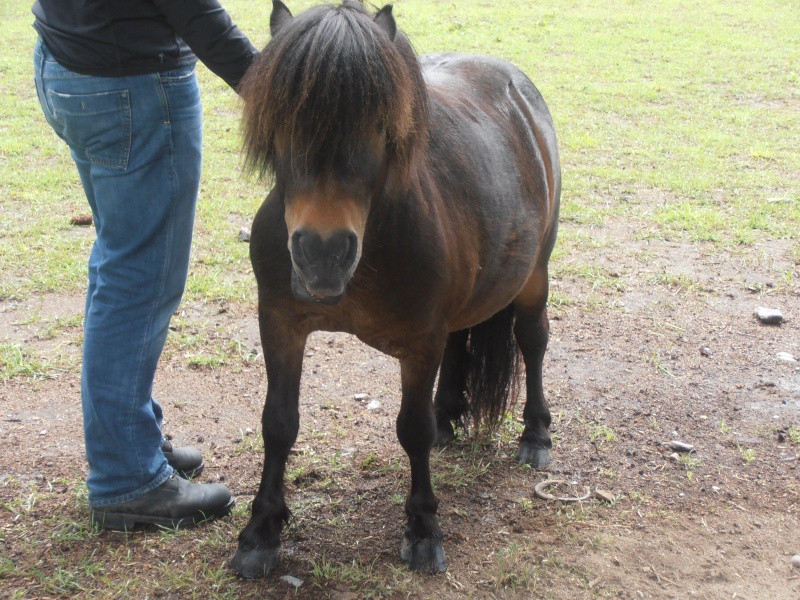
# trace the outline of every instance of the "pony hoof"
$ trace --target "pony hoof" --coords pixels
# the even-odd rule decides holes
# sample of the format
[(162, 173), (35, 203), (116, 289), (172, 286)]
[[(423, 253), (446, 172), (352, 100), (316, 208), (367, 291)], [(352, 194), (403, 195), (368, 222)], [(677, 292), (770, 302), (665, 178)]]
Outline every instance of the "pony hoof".
[(436, 541), (428, 538), (419, 540), (415, 542), (409, 541), (407, 537), (404, 537), (401, 549), (401, 558), (406, 565), (413, 571), (422, 573), (435, 574), (445, 572), (447, 568), (447, 563), (444, 551), (441, 542)]
[(272, 548), (244, 551), (238, 548), (230, 562), (230, 567), (240, 576), (247, 579), (262, 578), (267, 576), (272, 569), (276, 567), (279, 561), (278, 556), (278, 548)]
[(525, 464), (535, 468), (539, 468), (547, 466), (551, 461), (551, 453), (549, 448), (537, 447), (528, 442), (521, 442), (517, 455), (517, 461), (521, 464)]
[(437, 426), (436, 436), (434, 440), (434, 446), (440, 448), (446, 446), (455, 439), (455, 433), (453, 427), (447, 422), (444, 426), (441, 425)]

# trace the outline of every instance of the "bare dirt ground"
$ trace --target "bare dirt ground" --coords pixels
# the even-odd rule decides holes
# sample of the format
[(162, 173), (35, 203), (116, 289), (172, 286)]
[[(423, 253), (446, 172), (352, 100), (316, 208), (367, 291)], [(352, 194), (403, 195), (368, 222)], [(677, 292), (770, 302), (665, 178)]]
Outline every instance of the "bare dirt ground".
[[(0, 385), (0, 553), (6, 565), (0, 583), (0, 598), (65, 596), (36, 573), (75, 573), (88, 556), (102, 567), (82, 580), (67, 595), (181, 598), (219, 596), (353, 599), (374, 596), (405, 598), (800, 598), (800, 571), (789, 562), (800, 546), (800, 362), (776, 358), (780, 351), (800, 360), (800, 268), (796, 242), (777, 242), (728, 254), (686, 243), (643, 240), (622, 229), (587, 231), (594, 238), (611, 242), (601, 249), (562, 259), (555, 273), (550, 346), (545, 365), (545, 384), (553, 415), (554, 463), (543, 472), (515, 465), (515, 417), (492, 436), (467, 434), (435, 455), (433, 469), (450, 570), (439, 577), (416, 575), (404, 570), (398, 555), (404, 519), (402, 502), (408, 483), (407, 462), (393, 431), (400, 394), (396, 362), (342, 334), (316, 333), (308, 343), (303, 380), (301, 433), (287, 471), (287, 496), (295, 518), (285, 535), (283, 560), (276, 573), (264, 581), (241, 581), (224, 571), (260, 475), (258, 431), (266, 381), (261, 360), (233, 362), (219, 368), (190, 368), (179, 348), (167, 349), (155, 389), (167, 416), (166, 430), (176, 442), (197, 445), (206, 455), (205, 481), (225, 481), (241, 506), (230, 518), (186, 534), (164, 536), (156, 533), (57, 535), (66, 520), (85, 524), (86, 510), (76, 490), (84, 475), (77, 367), (45, 380), (14, 379)], [(82, 298), (46, 297), (0, 304), (0, 340), (21, 342), (76, 366), (79, 359), (79, 327), (42, 335), (57, 316), (80, 314)], [(247, 350), (260, 348), (253, 306), (186, 305), (183, 322), (217, 327)], [(533, 487), (548, 477), (577, 483), (567, 493), (604, 489), (615, 498), (568, 505), (537, 499)], [(780, 326), (761, 325), (752, 315), (757, 306), (780, 308), (787, 320)], [(695, 446), (692, 454), (677, 454), (664, 444), (676, 440)], [(279, 578), (288, 574), (303, 580), (299, 590)], [(167, 572), (184, 573), (185, 581), (163, 581)], [(590, 265), (594, 277), (574, 275)]]

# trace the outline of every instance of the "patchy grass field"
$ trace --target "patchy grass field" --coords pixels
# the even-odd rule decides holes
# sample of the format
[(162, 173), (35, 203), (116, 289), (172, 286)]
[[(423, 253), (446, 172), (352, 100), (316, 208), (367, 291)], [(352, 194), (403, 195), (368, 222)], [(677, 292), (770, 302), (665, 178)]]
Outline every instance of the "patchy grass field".
[[(420, 53), (452, 50), (494, 54), (510, 59), (527, 71), (549, 103), (559, 133), (564, 175), (562, 226), (551, 269), (552, 344), (545, 365), (545, 385), (554, 415), (554, 463), (547, 473), (520, 468), (513, 463), (518, 425), (516, 413), (493, 435), (472, 432), (435, 456), (433, 469), (450, 571), (439, 578), (408, 573), (398, 556), (409, 470), (393, 432), (400, 388), (395, 362), (344, 336), (320, 333), (309, 342), (303, 384), (301, 434), (288, 468), (287, 495), (294, 515), (277, 574), (262, 582), (239, 581), (226, 567), (257, 486), (260, 469), (259, 415), (266, 387), (255, 320), (255, 286), (239, 229), (248, 226), (266, 190), (240, 173), (238, 99), (222, 82), (200, 67), (206, 120), (205, 161), (191, 274), (184, 304), (175, 318), (155, 387), (175, 440), (201, 447), (208, 463), (205, 480), (225, 480), (239, 499), (233, 517), (200, 529), (182, 532), (99, 533), (88, 528), (79, 399), (82, 293), (92, 230), (69, 225), (71, 217), (89, 212), (67, 150), (45, 124), (32, 89), (31, 55), (34, 38), (29, 0), (8, 0), (0, 5), (5, 50), (0, 81), (0, 597), (327, 598), (732, 598), (800, 598), (800, 572), (789, 565), (790, 554), (799, 553), (800, 355), (800, 6), (792, 0), (693, 3), (675, 0), (588, 2), (396, 2), (395, 16)], [(564, 505), (537, 500), (532, 486), (548, 476), (607, 491), (614, 501)], [(223, 2), (258, 46), (267, 42), (269, 2)], [(761, 326), (751, 315), (756, 306), (780, 307), (787, 319), (781, 327)], [(662, 443), (677, 439), (695, 445), (695, 453), (675, 456)], [(299, 590), (280, 578), (285, 574), (304, 580)], [(289, 3), (295, 13), (312, 3)]]

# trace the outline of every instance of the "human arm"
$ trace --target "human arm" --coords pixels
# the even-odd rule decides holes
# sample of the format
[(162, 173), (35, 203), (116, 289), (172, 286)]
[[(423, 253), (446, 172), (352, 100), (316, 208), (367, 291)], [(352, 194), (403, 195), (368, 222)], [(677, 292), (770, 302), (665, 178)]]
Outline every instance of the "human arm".
[(233, 22), (230, 16), (217, 0), (154, 0), (155, 4), (179, 35), (203, 63), (231, 87), (236, 89), (250, 64), (258, 52), (246, 36)]

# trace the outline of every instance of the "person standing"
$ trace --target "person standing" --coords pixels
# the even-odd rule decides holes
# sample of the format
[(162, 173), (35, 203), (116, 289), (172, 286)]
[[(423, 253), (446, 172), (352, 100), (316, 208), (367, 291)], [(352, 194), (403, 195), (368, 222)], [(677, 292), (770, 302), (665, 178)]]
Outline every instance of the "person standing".
[(178, 529), (228, 514), (235, 501), (223, 484), (199, 484), (189, 480), (203, 469), (202, 455), (194, 448), (173, 448), (161, 434), (162, 408), (152, 395), (155, 372), (167, 335), (169, 322), (180, 301), (187, 278), (195, 209), (201, 174), (202, 117), (199, 89), (194, 69), (198, 59), (235, 90), (257, 52), (217, 0), (36, 0), (32, 8), (39, 37), (34, 48), (34, 77), (38, 98), (47, 121), (68, 146), (92, 212), (96, 235), (88, 263), (81, 390), (86, 455), (89, 466), (87, 482), (92, 521), (101, 528), (124, 530), (145, 523)]

